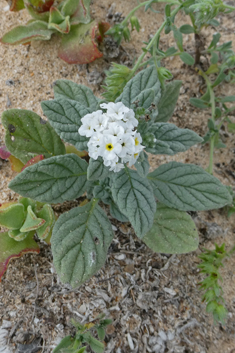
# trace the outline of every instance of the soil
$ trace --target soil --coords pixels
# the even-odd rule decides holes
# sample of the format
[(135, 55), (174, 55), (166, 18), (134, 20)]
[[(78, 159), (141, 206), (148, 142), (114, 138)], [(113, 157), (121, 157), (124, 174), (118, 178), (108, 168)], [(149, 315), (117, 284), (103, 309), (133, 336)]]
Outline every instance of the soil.
[[(222, 271), (224, 296), (228, 313), (228, 318), (225, 325), (214, 325), (212, 317), (206, 313), (198, 283), (203, 278), (197, 267), (200, 261), (198, 257), (204, 247), (212, 250), (215, 242), (219, 244), (225, 243), (228, 250), (234, 245), (235, 221), (232, 215), (228, 220), (226, 209), (192, 213), (200, 235), (200, 244), (197, 251), (184, 255), (167, 255), (154, 253), (138, 240), (129, 224), (123, 224), (111, 219), (115, 235), (114, 240), (110, 248), (105, 266), (90, 280), (74, 291), (68, 286), (61, 284), (53, 268), (51, 250), (47, 245), (40, 244), (41, 251), (39, 255), (28, 254), (19, 259), (12, 260), (0, 285), (0, 352), (8, 353), (33, 352), (50, 353), (63, 336), (73, 333), (71, 318), (85, 323), (91, 321), (100, 313), (104, 313), (114, 321), (108, 328), (105, 340), (106, 353), (148, 352), (201, 353), (235, 353), (235, 277), (234, 272), (235, 256), (228, 258)], [(106, 56), (88, 65), (68, 65), (57, 57), (58, 41), (55, 37), (49, 42), (34, 42), (30, 45), (13, 47), (0, 45), (0, 112), (12, 108), (32, 110), (42, 116), (40, 102), (53, 98), (52, 84), (56, 79), (65, 78), (90, 87), (96, 95), (100, 95), (102, 90), (100, 85), (104, 77), (104, 70), (108, 69), (113, 60), (130, 65), (141, 52), (142, 42), (147, 41), (163, 21), (164, 13), (162, 4), (156, 4), (159, 13), (138, 11), (141, 27), (140, 33), (133, 32), (131, 43), (123, 43), (119, 52), (116, 47), (106, 50)], [(175, 79), (179, 79), (183, 81), (178, 102), (171, 122), (180, 127), (192, 129), (202, 136), (206, 133), (210, 111), (197, 109), (189, 104), (189, 97), (199, 97), (205, 88), (204, 83), (193, 67), (188, 67), (177, 58), (165, 60), (165, 66), (170, 69)], [(224, 125), (221, 136), (227, 147), (215, 151), (214, 162), (214, 174), (223, 184), (235, 187), (235, 176), (234, 137)], [(208, 167), (209, 153), (209, 145), (198, 145), (185, 152), (172, 157), (166, 156), (150, 156), (152, 170), (162, 163), (173, 160), (200, 165), (204, 168)], [(215, 31), (222, 33), (221, 43), (234, 39), (235, 24), (233, 15), (219, 15), (220, 27), (205, 29), (202, 34), (207, 45), (210, 41)], [(14, 25), (25, 23), (29, 18), (26, 11), (14, 12), (5, 11), (7, 3), (3, 0), (0, 3), (0, 36)], [(19, 197), (6, 186), (16, 175), (11, 169), (8, 161), (0, 160), (0, 202), (15, 200)], [(106, 19), (113, 2), (105, 0), (94, 0), (91, 7), (93, 18)], [(135, 0), (119, 0), (114, 11), (125, 16), (136, 4)], [(234, 87), (228, 84), (223, 84), (216, 90), (219, 95), (234, 95)], [(164, 49), (175, 44), (171, 34), (162, 36), (160, 45)], [(193, 35), (184, 35), (184, 48), (192, 53), (194, 46)], [(178, 27), (185, 23), (185, 15), (178, 14), (176, 23)], [(4, 144), (4, 129), (0, 123), (0, 145)], [(58, 211), (75, 206), (67, 203), (58, 206)], [(205, 68), (208, 64), (206, 59), (202, 58), (201, 65)], [(231, 115), (230, 119), (235, 123), (235, 117)], [(121, 16), (116, 13), (113, 19)]]

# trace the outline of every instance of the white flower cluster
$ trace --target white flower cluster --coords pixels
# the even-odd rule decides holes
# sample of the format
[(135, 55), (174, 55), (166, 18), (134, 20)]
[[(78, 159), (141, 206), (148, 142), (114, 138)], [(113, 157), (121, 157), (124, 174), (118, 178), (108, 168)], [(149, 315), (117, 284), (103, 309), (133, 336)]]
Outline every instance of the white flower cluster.
[(141, 135), (134, 130), (138, 126), (138, 121), (135, 117), (134, 111), (125, 106), (122, 102), (115, 103), (110, 103), (106, 104), (104, 103), (99, 106), (107, 112), (105, 114), (101, 109), (90, 114), (85, 115), (81, 120), (82, 124), (78, 131), (80, 135), (85, 136), (90, 138), (88, 144), (88, 152), (91, 157), (96, 160), (100, 155), (104, 161), (104, 165), (110, 167), (110, 171), (118, 172), (123, 168), (125, 163), (129, 163), (129, 166), (132, 166), (138, 158), (139, 154), (144, 148), (141, 144), (142, 140)]

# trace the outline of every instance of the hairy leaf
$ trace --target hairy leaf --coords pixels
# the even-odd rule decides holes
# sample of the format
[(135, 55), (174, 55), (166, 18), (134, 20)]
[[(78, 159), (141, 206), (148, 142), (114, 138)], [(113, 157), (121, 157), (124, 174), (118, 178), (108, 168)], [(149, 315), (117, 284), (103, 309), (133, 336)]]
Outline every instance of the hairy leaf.
[(98, 104), (99, 104), (98, 100), (93, 93), (91, 89), (83, 85), (75, 83), (75, 82), (68, 80), (60, 79), (56, 81), (55, 81), (53, 85), (55, 99), (59, 100), (62, 99), (66, 99), (73, 100), (77, 102), (86, 108), (91, 112), (95, 111), (93, 110), (98, 110)]
[(100, 157), (99, 156), (97, 160), (90, 158), (87, 172), (87, 176), (88, 180), (99, 180), (103, 179), (107, 177), (109, 173), (109, 168), (104, 165), (103, 161), (104, 160)]
[(28, 197), (41, 202), (54, 203), (58, 203), (75, 199), (83, 194), (86, 189), (87, 181), (87, 163), (76, 155), (74, 154), (69, 154), (62, 156), (57, 156), (40, 162), (27, 168), (18, 175), (10, 182), (9, 187), (16, 192), (23, 196)]
[(154, 189), (154, 193), (158, 200), (168, 206), (184, 211), (199, 211), (213, 209), (222, 207), (232, 202), (232, 198), (227, 188), (223, 185), (222, 185), (218, 179), (204, 171), (201, 167), (194, 165), (175, 162), (171, 162), (161, 166), (147, 176), (150, 181)]
[(9, 237), (8, 232), (3, 232), (5, 233), (0, 233), (0, 250), (1, 248), (0, 255), (0, 283), (2, 277), (6, 270), (9, 262), (12, 258), (16, 258), (21, 256), (26, 253), (39, 253), (40, 250), (38, 244), (34, 241), (33, 236), (34, 232), (31, 232), (31, 233), (27, 238), (22, 241), (16, 241), (13, 239)]
[(54, 32), (53, 30), (49, 30), (46, 22), (38, 20), (36, 20), (24, 25), (16, 26), (8, 32), (4, 34), (2, 38), (0, 39), (0, 43), (13, 45), (22, 44), (28, 43), (33, 40), (49, 40)]
[(5, 142), (8, 149), (12, 154), (26, 164), (33, 156), (42, 154), (47, 158), (57, 155), (65, 154), (65, 146), (59, 137), (49, 123), (42, 119), (35, 113), (31, 111), (16, 109), (9, 109), (11, 110), (4, 111), (2, 115), (2, 121), (3, 125), (6, 130)]
[(111, 189), (114, 201), (118, 206), (121, 212), (126, 215), (132, 224), (134, 229), (136, 233), (139, 238), (143, 238), (143, 237), (151, 227), (153, 223), (154, 214), (156, 209), (156, 204), (151, 186), (148, 181), (144, 178), (140, 177), (137, 172), (126, 167), (126, 168), (117, 173), (113, 176)]
[(93, 200), (84, 206), (75, 208), (61, 215), (55, 224), (51, 240), (54, 263), (57, 272), (60, 278), (63, 283), (70, 283), (73, 288), (78, 286), (87, 280), (101, 268), (105, 262), (108, 249), (113, 237), (111, 225), (104, 211), (97, 205), (97, 200)]
[(163, 90), (161, 98), (158, 105), (158, 115), (155, 120), (157, 122), (166, 122), (170, 119), (173, 114), (178, 98), (182, 81), (174, 80), (166, 85), (164, 90)]
[(91, 112), (86, 108), (77, 102), (65, 99), (57, 99), (59, 100), (46, 101), (42, 102), (41, 105), (44, 113), (47, 117), (50, 123), (55, 130), (63, 140), (72, 144), (80, 151), (87, 149), (87, 144), (88, 138), (79, 134), (78, 130), (81, 125), (81, 118)]
[(144, 236), (143, 240), (149, 248), (158, 253), (178, 254), (187, 253), (196, 250), (198, 246), (199, 239), (195, 224), (191, 218), (187, 213), (170, 208), (162, 204), (158, 203), (157, 206), (157, 210), (154, 217), (154, 221), (153, 226), (149, 232)]
[(126, 85), (124, 89), (122, 94), (116, 99), (116, 103), (120, 101), (126, 106), (133, 109), (136, 107), (136, 104), (141, 107), (148, 108), (152, 105), (151, 104), (157, 105), (160, 99), (161, 95), (161, 87), (158, 77), (157, 71), (154, 65), (153, 65), (140, 72), (129, 81)]
[(121, 222), (129, 222), (129, 220), (120, 210), (115, 202), (111, 201), (110, 204), (110, 212), (111, 216)]
[(151, 131), (154, 135), (156, 139), (156, 148), (146, 148), (146, 151), (155, 154), (159, 154), (158, 143), (162, 142), (166, 144), (166, 150), (161, 150), (160, 154), (164, 154), (173, 155), (177, 153), (186, 151), (192, 146), (203, 141), (203, 139), (193, 131), (188, 129), (181, 129), (173, 124), (167, 123), (156, 123), (151, 127)]

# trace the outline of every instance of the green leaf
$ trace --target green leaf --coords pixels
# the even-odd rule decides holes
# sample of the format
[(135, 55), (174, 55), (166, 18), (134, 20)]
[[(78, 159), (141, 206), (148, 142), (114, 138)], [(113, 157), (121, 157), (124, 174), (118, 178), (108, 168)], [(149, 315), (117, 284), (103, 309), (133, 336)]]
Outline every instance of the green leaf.
[(3, 36), (0, 40), (1, 43), (6, 44), (14, 45), (27, 43), (31, 41), (32, 40), (49, 40), (54, 32), (53, 30), (49, 30), (47, 26), (47, 23), (39, 20), (34, 20), (36, 21), (31, 22), (26, 25), (22, 25), (14, 27), (13, 29), (3, 35)]
[(96, 329), (97, 331), (98, 337), (102, 342), (104, 340), (105, 336), (105, 331), (103, 327), (97, 327)]
[(183, 38), (182, 33), (178, 30), (180, 29), (177, 29), (175, 25), (172, 25), (173, 32), (175, 41), (176, 41), (177, 46), (182, 53), (183, 51)]
[(193, 27), (191, 25), (187, 24), (183, 25), (179, 28), (179, 30), (180, 32), (184, 34), (188, 34), (193, 33), (195, 32)]
[(98, 206), (96, 198), (94, 200), (81, 207), (77, 207), (61, 215), (55, 224), (51, 240), (54, 263), (57, 272), (60, 278), (63, 283), (70, 283), (73, 288), (78, 286), (87, 280), (101, 268), (105, 262), (108, 249), (113, 237), (112, 228), (107, 216), (103, 210)]
[(34, 230), (35, 230), (40, 227), (45, 223), (45, 220), (37, 217), (33, 211), (31, 206), (28, 206), (27, 209), (27, 214), (26, 219), (24, 223), (20, 229), (20, 232), (28, 232)]
[(197, 249), (199, 243), (199, 239), (195, 224), (191, 218), (187, 213), (170, 208), (162, 204), (158, 203), (157, 206), (157, 210), (155, 214), (153, 226), (149, 232), (144, 236), (143, 240), (149, 248), (158, 253), (176, 254), (180, 254), (187, 253), (193, 251)]
[(97, 353), (103, 353), (105, 348), (104, 344), (93, 337), (91, 335), (89, 342), (89, 344), (93, 351)]
[(211, 55), (211, 60), (210, 58), (211, 63), (215, 65), (216, 64), (218, 63), (219, 57), (217, 53), (216, 52), (212, 52)]
[(116, 103), (120, 101), (126, 106), (133, 109), (137, 106), (133, 103), (137, 101), (139, 107), (149, 108), (152, 103), (157, 105), (161, 96), (161, 92), (160, 81), (159, 82), (157, 71), (154, 65), (153, 65), (145, 69), (140, 72), (129, 81), (126, 85), (124, 89), (122, 94), (116, 99)]
[(45, 239), (50, 235), (55, 222), (55, 215), (50, 205), (46, 204), (45, 204), (42, 209), (38, 212), (37, 211), (37, 216), (45, 220), (45, 224), (38, 229), (37, 228), (37, 232), (36, 232), (39, 238), (44, 240)]
[(139, 176), (137, 172), (126, 167), (118, 173), (114, 173), (112, 181), (112, 186), (111, 188), (114, 201), (117, 205), (123, 214), (127, 216), (131, 223), (138, 237), (141, 238), (148, 232), (151, 227), (153, 223), (154, 214), (156, 209), (156, 204), (151, 186), (147, 179)]
[(8, 1), (10, 7), (10, 11), (14, 11), (15, 12), (20, 11), (20, 10), (25, 8), (24, 3), (24, 1), (22, 0), (10, 0), (12, 1)]
[(9, 109), (11, 110), (4, 111), (2, 115), (2, 123), (6, 131), (5, 142), (8, 150), (25, 164), (35, 155), (43, 155), (47, 158), (57, 155), (65, 154), (65, 146), (59, 137), (49, 123), (42, 119), (34, 112), (26, 110), (14, 109)]
[(91, 89), (85, 86), (80, 84), (76, 84), (75, 82), (67, 80), (60, 79), (60, 80), (55, 81), (53, 85), (54, 92), (54, 96), (56, 100), (65, 99), (73, 100), (76, 101), (86, 108), (90, 111), (90, 113), (96, 110), (98, 110), (99, 106), (99, 101), (94, 95)]
[(186, 64), (189, 65), (194, 65), (195, 61), (193, 57), (188, 53), (186, 52), (182, 52), (180, 55), (181, 60)]
[(15, 203), (15, 204), (10, 205), (6, 208), (0, 207), (0, 225), (9, 229), (19, 229), (22, 225), (25, 219), (26, 215), (26, 213), (23, 205)]
[(139, 175), (144, 178), (148, 174), (150, 165), (149, 164), (148, 159), (148, 155), (143, 151), (142, 151), (139, 156), (134, 166), (135, 166), (136, 169)]
[(70, 348), (74, 345), (75, 341), (75, 338), (73, 338), (70, 336), (66, 336), (66, 338), (65, 336), (53, 351), (53, 353), (61, 353), (61, 350), (64, 348)]
[(110, 204), (110, 212), (111, 216), (121, 222), (129, 222), (129, 219), (122, 213), (118, 207), (115, 202), (111, 201)]
[(91, 21), (90, 12), (90, 0), (66, 0), (63, 4), (62, 10), (61, 10), (64, 15), (66, 16), (70, 16), (70, 21), (72, 25), (78, 24), (81, 23), (87, 24)]
[(49, 29), (54, 29), (58, 31), (63, 34), (68, 34), (70, 30), (70, 20), (69, 16), (63, 16), (63, 15), (59, 10), (59, 9), (55, 7), (51, 7), (50, 10), (50, 14), (48, 26)]
[(22, 241), (27, 238), (30, 233), (31, 232), (22, 232), (18, 229), (16, 230), (9, 230), (8, 234), (10, 238), (12, 238), (16, 241)]
[(230, 102), (235, 102), (235, 96), (233, 95), (231, 96), (219, 97), (218, 100), (223, 103)]
[(161, 154), (173, 155), (177, 153), (186, 151), (192, 146), (203, 141), (201, 137), (193, 131), (188, 129), (181, 129), (173, 124), (167, 123), (156, 123), (152, 126), (151, 131), (154, 135), (156, 139), (156, 148), (146, 148), (146, 151), (155, 154), (159, 154), (158, 145), (159, 141), (166, 143), (166, 150), (163, 152), (161, 147)]
[(34, 241), (33, 236), (33, 231), (25, 240), (21, 241), (16, 241), (13, 239), (9, 237), (8, 232), (3, 232), (5, 233), (0, 233), (0, 250), (1, 248), (0, 255), (0, 281), (7, 268), (9, 262), (12, 258), (16, 258), (21, 256), (26, 253), (39, 253), (40, 250), (38, 244)]
[(94, 181), (105, 179), (109, 174), (109, 168), (104, 165), (103, 160), (101, 157), (98, 157), (97, 161), (92, 158), (90, 158), (88, 167), (87, 172), (87, 179), (90, 180), (96, 180)]
[(57, 100), (45, 101), (41, 103), (42, 109), (44, 113), (47, 117), (50, 123), (55, 130), (63, 140), (72, 144), (80, 151), (87, 149), (88, 138), (79, 134), (78, 130), (81, 125), (81, 118), (91, 112), (89, 110), (77, 102), (61, 98)]
[(178, 98), (180, 92), (180, 88), (183, 81), (175, 80), (166, 85), (164, 90), (163, 90), (161, 98), (158, 105), (158, 115), (155, 120), (157, 122), (166, 122), (170, 119), (173, 114)]
[(16, 192), (23, 196), (28, 197), (41, 202), (58, 203), (75, 199), (80, 196), (85, 192), (87, 184), (87, 163), (76, 155), (74, 154), (68, 154), (63, 156), (57, 156), (40, 162), (27, 168), (19, 174), (10, 182), (9, 187)]
[(209, 107), (209, 103), (206, 103), (204, 100), (196, 98), (190, 98), (190, 100), (189, 100), (191, 104), (198, 108), (203, 109), (205, 109)]
[(168, 206), (184, 211), (199, 211), (220, 208), (232, 202), (232, 198), (226, 187), (220, 183), (218, 179), (206, 172), (201, 167), (194, 165), (175, 162), (171, 162), (161, 166), (147, 176), (150, 181), (154, 189), (154, 193), (158, 200)]

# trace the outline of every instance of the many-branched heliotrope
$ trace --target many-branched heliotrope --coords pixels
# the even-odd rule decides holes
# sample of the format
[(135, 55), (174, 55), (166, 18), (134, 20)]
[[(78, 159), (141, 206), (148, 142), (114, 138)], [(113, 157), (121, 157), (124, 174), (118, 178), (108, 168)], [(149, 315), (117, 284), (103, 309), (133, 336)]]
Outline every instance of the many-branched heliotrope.
[[(6, 146), (11, 153), (23, 158), (30, 149), (30, 155), (41, 153), (43, 149), (47, 151), (46, 158), (36, 164), (27, 167), (10, 182), (9, 187), (21, 195), (39, 201), (53, 204), (76, 199), (87, 192), (87, 203), (63, 213), (55, 223), (51, 240), (54, 265), (62, 282), (70, 283), (72, 287), (78, 286), (88, 279), (104, 265), (109, 247), (113, 238), (113, 232), (109, 219), (99, 203), (103, 202), (109, 206), (111, 216), (122, 222), (131, 222), (137, 236), (145, 242), (153, 251), (167, 253), (185, 253), (195, 250), (198, 245), (198, 236), (195, 225), (187, 211), (207, 210), (222, 207), (232, 201), (229, 191), (213, 176), (205, 172), (200, 166), (172, 161), (162, 165), (149, 173), (148, 153), (171, 156), (184, 151), (203, 140), (192, 130), (181, 129), (174, 125), (166, 122), (172, 115), (179, 93), (180, 81), (173, 81), (162, 91), (156, 68), (152, 65), (140, 72), (128, 82), (120, 96), (112, 103), (107, 104), (94, 96), (91, 90), (84, 86), (65, 80), (57, 80), (54, 85), (55, 100), (42, 102), (42, 109), (54, 129), (53, 136), (55, 147), (46, 130), (49, 123), (42, 122), (41, 127), (45, 129), (45, 135), (40, 134), (40, 120), (37, 129), (22, 128), (23, 123), (31, 124), (32, 112), (20, 110), (9, 110), (3, 113), (2, 121), (6, 130)], [(73, 144), (77, 150), (90, 152), (90, 158), (83, 159), (76, 154), (66, 154), (56, 137), (56, 133), (66, 142)], [(129, 135), (129, 140), (124, 138), (125, 134)], [(134, 163), (135, 169), (129, 168)]]

